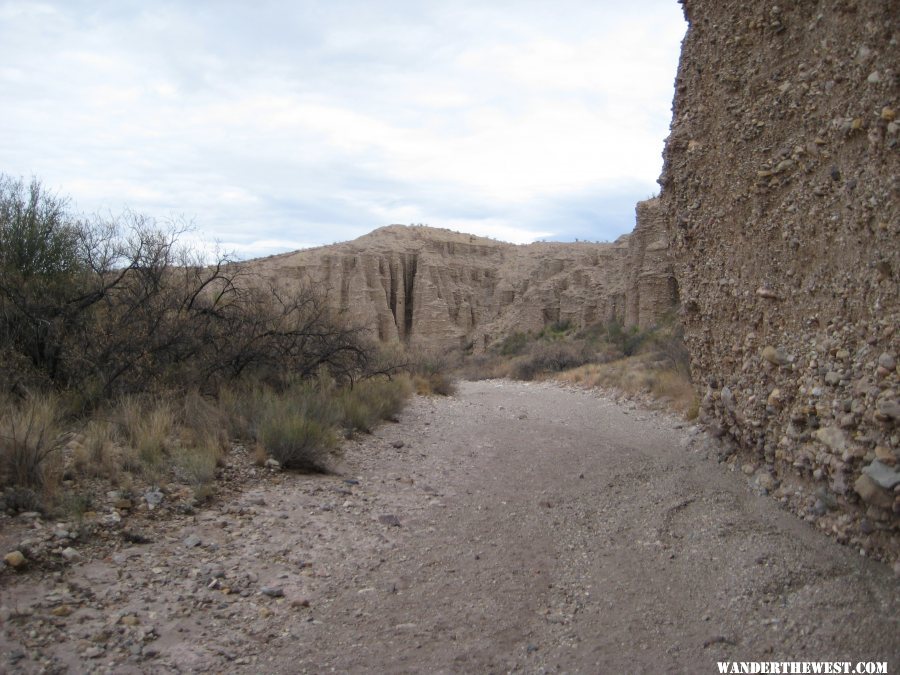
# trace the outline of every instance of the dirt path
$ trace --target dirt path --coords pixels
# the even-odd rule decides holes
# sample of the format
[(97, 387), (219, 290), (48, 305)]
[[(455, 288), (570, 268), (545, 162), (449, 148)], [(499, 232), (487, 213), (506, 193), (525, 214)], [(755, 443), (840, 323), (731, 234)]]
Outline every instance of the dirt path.
[(900, 665), (900, 584), (888, 567), (859, 556), (752, 491), (742, 473), (730, 473), (707, 456), (695, 432), (667, 416), (611, 402), (599, 395), (542, 384), (465, 382), (453, 399), (416, 399), (400, 421), (347, 448), (343, 476), (314, 478), (284, 475), (226, 503), (169, 525), (152, 543), (124, 548), (106, 559), (85, 562), (31, 582), (4, 585), (2, 650), (13, 655), (0, 669), (29, 672), (69, 668), (71, 672), (444, 672), (448, 673), (553, 672), (716, 672), (717, 660), (887, 660), (892, 671)]

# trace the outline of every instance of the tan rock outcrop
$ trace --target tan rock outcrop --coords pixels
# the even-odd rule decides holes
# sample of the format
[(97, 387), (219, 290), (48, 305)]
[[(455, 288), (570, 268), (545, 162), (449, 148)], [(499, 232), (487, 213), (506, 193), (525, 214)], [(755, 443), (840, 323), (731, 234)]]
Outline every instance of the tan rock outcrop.
[(613, 243), (542, 243), (515, 245), (451, 231), (427, 227), (386, 226), (354, 241), (265, 258), (247, 263), (266, 276), (302, 281), (327, 291), (330, 304), (356, 323), (371, 327), (374, 335), (382, 341), (401, 341), (414, 346), (442, 349), (472, 346), (478, 350), (514, 331), (538, 331), (553, 321), (569, 321), (578, 326), (613, 320), (646, 327), (672, 308), (677, 294), (666, 254), (665, 233), (656, 202), (639, 204), (636, 232)]
[(804, 512), (821, 514), (836, 503), (839, 512), (857, 503), (867, 510), (868, 528), (897, 528), (900, 495), (887, 468), (881, 472), (882, 483), (859, 477), (881, 457), (886, 467), (900, 464), (898, 357), (900, 353), (900, 189), (900, 140), (897, 113), (900, 108), (900, 14), (895, 0), (766, 3), (737, 0), (685, 0), (685, 12), (690, 24), (677, 77), (673, 122), (666, 147), (661, 199), (683, 306), (683, 318), (695, 381), (701, 386), (706, 414), (734, 441), (754, 455), (754, 462), (783, 477), (804, 476), (817, 485)]

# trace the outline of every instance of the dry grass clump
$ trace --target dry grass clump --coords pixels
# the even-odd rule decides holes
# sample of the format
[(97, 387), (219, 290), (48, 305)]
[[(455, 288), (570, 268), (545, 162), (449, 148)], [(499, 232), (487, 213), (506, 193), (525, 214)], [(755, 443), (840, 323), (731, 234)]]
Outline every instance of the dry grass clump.
[(317, 396), (315, 391), (304, 386), (298, 386), (280, 396), (274, 393), (266, 394), (267, 402), (257, 426), (257, 441), (263, 445), (271, 457), (278, 461), (283, 467), (316, 472), (326, 472), (329, 468), (330, 453), (337, 445), (336, 429), (340, 419), (340, 409), (332, 397)]
[(624, 358), (610, 363), (591, 363), (560, 373), (555, 377), (560, 381), (588, 388), (598, 387), (620, 391), (629, 395), (647, 395), (662, 402), (690, 419), (696, 418), (698, 411), (698, 400), (689, 376), (684, 370), (673, 368), (666, 362), (650, 359), (645, 355)]
[(427, 396), (435, 395), (450, 396), (456, 392), (456, 386), (452, 377), (452, 373), (458, 365), (458, 355), (449, 353), (445, 351), (423, 350), (408, 350), (405, 354), (405, 362), (404, 369), (410, 374), (415, 391), (418, 395)]
[(175, 415), (170, 403), (161, 400), (134, 396), (120, 398), (113, 414), (124, 443), (123, 468), (136, 473), (154, 482), (160, 478), (165, 469), (175, 427)]
[(358, 382), (351, 388), (346, 388), (338, 394), (338, 399), (342, 412), (342, 421), (344, 428), (351, 432), (358, 431), (369, 434), (376, 424), (384, 420), (395, 419), (404, 406), (412, 390), (413, 386), (408, 376), (402, 375), (389, 379), (384, 377), (372, 378)]
[(83, 435), (82, 442), (75, 444), (72, 456), (73, 468), (81, 476), (92, 478), (106, 478), (113, 482), (117, 482), (123, 467), (122, 449), (118, 442), (117, 428), (114, 423), (106, 419), (93, 419), (88, 422)]
[(37, 491), (50, 492), (55, 486), (63, 439), (60, 434), (61, 415), (56, 399), (52, 396), (42, 394), (15, 406), (7, 401), (0, 411), (0, 471), (3, 485), (12, 485)]

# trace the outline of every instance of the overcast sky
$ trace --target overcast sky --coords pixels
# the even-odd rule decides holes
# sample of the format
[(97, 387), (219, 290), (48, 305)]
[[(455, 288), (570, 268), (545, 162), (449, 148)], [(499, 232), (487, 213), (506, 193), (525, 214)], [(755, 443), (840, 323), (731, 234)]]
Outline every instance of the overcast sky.
[(668, 125), (680, 42), (686, 27), (677, 0), (253, 0), (73, 0), (42, 2), (0, 0), (0, 172), (25, 177), (36, 175), (49, 187), (71, 197), (77, 211), (134, 210), (161, 218), (184, 215), (203, 233), (244, 257), (351, 239), (388, 223), (425, 223), (521, 243), (537, 240), (611, 240), (632, 229), (634, 202), (654, 194)]

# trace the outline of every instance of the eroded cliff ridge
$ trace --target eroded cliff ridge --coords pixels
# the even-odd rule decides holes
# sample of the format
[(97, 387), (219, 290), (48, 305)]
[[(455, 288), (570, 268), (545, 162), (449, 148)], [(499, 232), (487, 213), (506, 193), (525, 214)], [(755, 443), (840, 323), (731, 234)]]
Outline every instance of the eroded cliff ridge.
[[(789, 491), (780, 480), (801, 474), (813, 483), (800, 509), (811, 520), (852, 542), (897, 528), (900, 509), (900, 403), (898, 399), (900, 232), (898, 82), (900, 12), (896, 0), (764, 3), (733, 0), (687, 0), (683, 3), (690, 27), (684, 43), (678, 76), (671, 133), (666, 146), (661, 199), (681, 294), (683, 318), (695, 381), (702, 387), (705, 414), (745, 452), (743, 468), (768, 489)], [(856, 513), (855, 525), (848, 526), (849, 513)]]
[(578, 326), (614, 320), (630, 325), (650, 326), (676, 303), (677, 291), (668, 259), (665, 228), (656, 199), (638, 204), (636, 231), (611, 243), (542, 243), (515, 245), (443, 229), (394, 225), (382, 228), (356, 240), (252, 261), (256, 270), (268, 276), (310, 283), (327, 293), (329, 303), (357, 324), (371, 327), (374, 336), (385, 342), (400, 341), (415, 347), (438, 349), (468, 348), (480, 349), (514, 331), (538, 331), (550, 322), (569, 321)]

